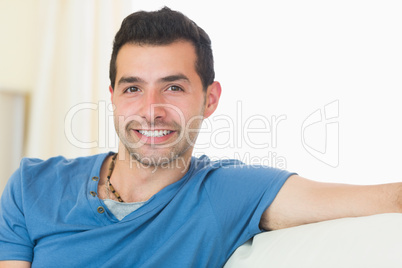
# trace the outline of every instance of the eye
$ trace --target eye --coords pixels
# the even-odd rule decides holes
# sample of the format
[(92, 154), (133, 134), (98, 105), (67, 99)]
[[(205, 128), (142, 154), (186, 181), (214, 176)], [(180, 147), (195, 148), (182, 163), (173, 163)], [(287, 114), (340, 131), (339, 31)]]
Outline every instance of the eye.
[(123, 92), (134, 93), (139, 91), (139, 88), (132, 86), (133, 87), (129, 87)]
[(181, 87), (174, 85), (169, 87), (166, 89), (169, 91), (177, 92), (182, 91), (184, 91)]

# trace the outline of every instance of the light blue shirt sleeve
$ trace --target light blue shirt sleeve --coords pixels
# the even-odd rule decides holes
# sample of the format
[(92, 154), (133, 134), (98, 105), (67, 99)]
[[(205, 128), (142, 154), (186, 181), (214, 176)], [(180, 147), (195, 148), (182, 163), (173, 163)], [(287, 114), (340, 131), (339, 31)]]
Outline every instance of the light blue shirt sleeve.
[(216, 217), (221, 225), (223, 236), (228, 243), (233, 243), (229, 246), (236, 247), (242, 244), (256, 234), (264, 231), (259, 228), (260, 219), (263, 213), (270, 205), (285, 182), (293, 174), (287, 171), (269, 167), (259, 166), (235, 165), (233, 166), (223, 167), (213, 171), (205, 182), (205, 186), (209, 196), (210, 201)]
[(21, 173), (21, 169), (18, 169), (10, 178), (3, 192), (0, 203), (0, 260), (19, 260), (32, 262), (33, 256), (33, 244), (31, 241), (28, 233), (24, 215), (24, 206), (21, 188), (22, 188)]

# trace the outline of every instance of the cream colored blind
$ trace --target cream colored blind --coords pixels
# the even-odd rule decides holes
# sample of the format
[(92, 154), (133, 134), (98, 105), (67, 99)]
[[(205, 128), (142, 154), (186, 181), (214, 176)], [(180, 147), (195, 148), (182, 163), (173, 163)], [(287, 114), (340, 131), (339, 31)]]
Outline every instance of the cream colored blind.
[(11, 175), (18, 167), (23, 154), (23, 150), (25, 117), (25, 110), (26, 98), (25, 94), (5, 91), (0, 89), (0, 157), (0, 193), (2, 193), (7, 181)]

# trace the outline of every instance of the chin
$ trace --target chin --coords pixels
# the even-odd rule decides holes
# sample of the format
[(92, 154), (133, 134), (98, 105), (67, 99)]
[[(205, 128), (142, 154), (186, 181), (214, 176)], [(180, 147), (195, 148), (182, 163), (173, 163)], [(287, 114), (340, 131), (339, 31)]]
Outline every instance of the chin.
[(134, 160), (145, 167), (149, 167), (166, 166), (173, 161), (181, 156), (178, 155), (173, 153), (174, 152), (164, 154), (158, 153), (160, 154), (143, 154), (136, 152), (132, 152), (130, 153), (132, 160)]

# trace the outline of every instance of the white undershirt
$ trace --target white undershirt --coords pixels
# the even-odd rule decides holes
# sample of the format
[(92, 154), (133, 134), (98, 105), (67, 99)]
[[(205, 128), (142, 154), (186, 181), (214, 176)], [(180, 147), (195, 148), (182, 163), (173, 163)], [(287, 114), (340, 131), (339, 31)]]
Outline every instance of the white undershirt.
[(143, 205), (146, 201), (140, 202), (127, 203), (115, 201), (115, 200), (108, 199), (104, 199), (103, 201), (108, 208), (114, 215), (118, 220), (121, 220), (126, 216), (136, 210)]

